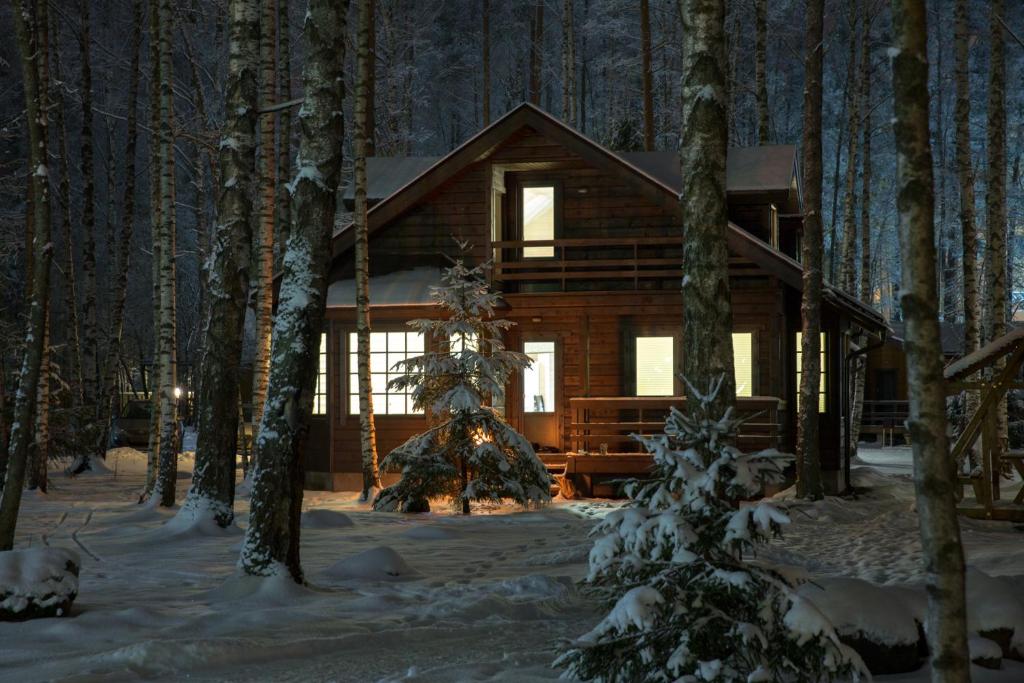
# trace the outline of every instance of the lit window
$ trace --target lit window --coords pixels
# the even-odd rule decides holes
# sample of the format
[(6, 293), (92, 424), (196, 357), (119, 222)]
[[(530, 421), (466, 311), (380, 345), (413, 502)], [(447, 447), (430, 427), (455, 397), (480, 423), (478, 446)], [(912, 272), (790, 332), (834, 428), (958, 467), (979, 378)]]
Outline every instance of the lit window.
[(664, 337), (636, 337), (635, 367), (636, 377), (636, 396), (672, 396), (674, 391), (674, 339), (670, 336)]
[[(522, 191), (522, 213), (523, 241), (549, 241), (555, 239), (555, 188), (550, 185), (540, 187), (524, 187)], [(554, 246), (523, 247), (523, 258), (552, 258), (555, 254)]]
[(734, 361), (734, 372), (737, 397), (753, 397), (753, 376), (754, 360), (753, 333), (733, 333), (732, 338)]
[[(827, 373), (826, 335), (823, 331), (820, 335), (820, 360), (819, 396), (818, 407), (819, 413), (826, 413)], [(799, 410), (800, 404), (800, 388), (802, 369), (802, 336), (800, 332), (796, 332), (796, 384), (797, 388), (796, 395), (797, 410)]]
[(312, 414), (317, 415), (323, 415), (327, 414), (327, 337), (326, 333), (321, 333), (320, 340), (318, 358), (318, 367), (316, 383), (314, 393), (313, 409)]
[[(401, 361), (423, 355), (424, 351), (424, 338), (420, 332), (372, 332), (370, 338), (370, 356), (371, 388), (374, 413), (395, 415), (421, 413), (422, 410), (414, 408), (410, 389), (398, 391), (387, 388), (389, 382), (405, 374), (405, 370), (395, 365)], [(353, 332), (349, 336), (349, 380), (350, 414), (359, 414), (358, 349), (357, 335)]]
[(524, 412), (529, 413), (555, 413), (555, 345), (553, 341), (540, 341), (538, 342), (525, 342), (524, 347), (524, 353), (529, 356), (532, 362), (530, 366), (524, 370)]

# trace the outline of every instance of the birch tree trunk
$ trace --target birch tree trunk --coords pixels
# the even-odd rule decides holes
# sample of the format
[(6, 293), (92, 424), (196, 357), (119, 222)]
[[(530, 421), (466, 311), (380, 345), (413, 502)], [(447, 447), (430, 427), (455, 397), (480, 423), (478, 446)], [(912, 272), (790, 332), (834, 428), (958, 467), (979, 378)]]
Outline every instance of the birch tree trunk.
[(34, 34), (33, 18), (40, 15), (39, 5), (46, 0), (38, 0), (35, 13), (30, 0), (21, 0), (12, 10), (17, 46), (20, 54), (29, 148), (29, 176), (33, 231), (32, 236), (33, 264), (25, 346), (13, 409), (13, 418), (8, 445), (7, 465), (0, 497), (0, 551), (12, 549), (26, 472), (28, 453), (32, 439), (37, 388), (44, 354), (47, 303), (52, 246), (50, 242), (50, 187), (47, 151), (48, 144), (47, 97), (40, 81), (40, 55)]
[(483, 74), (482, 97), (482, 104), (483, 126), (489, 126), (491, 121), (491, 65), (490, 50), (491, 46), (490, 27), (490, 0), (482, 0), (482, 68)]
[(925, 565), (926, 592), (930, 603), (925, 631), (929, 641), (932, 681), (950, 683), (970, 680), (966, 628), (964, 562), (954, 498), (956, 477), (949, 460), (943, 367), (937, 305), (932, 162), (929, 131), (927, 37), (924, 0), (892, 0), (895, 45), (893, 63), (894, 123), (897, 157), (898, 192), (897, 199), (903, 260), (901, 303), (906, 329), (909, 401), (908, 425), (913, 449), (917, 506)]
[(706, 393), (711, 383), (720, 379), (723, 383), (715, 401), (714, 414), (724, 414), (724, 408), (735, 404), (735, 384), (732, 344), (732, 320), (728, 273), (726, 185), (727, 111), (725, 36), (724, 26), (725, 10), (724, 0), (684, 0), (681, 5), (683, 26), (681, 165), (683, 172), (682, 192), (680, 196), (683, 230), (683, 291), (684, 374), (690, 386), (686, 388), (688, 399), (695, 400), (690, 387)]
[[(232, 525), (239, 415), (238, 404), (243, 335), (255, 214), (253, 200), (256, 187), (256, 153), (261, 62), (261, 17), (259, 0), (231, 0), (228, 6), (229, 55), (226, 88), (226, 118), (219, 147), (220, 183), (208, 278), (208, 317), (204, 322), (204, 352), (198, 396), (196, 462), (192, 485), (180, 513), (192, 524), (209, 518), (222, 528)], [(274, 166), (273, 130), (271, 126), (269, 149), (265, 149), (264, 168)], [(259, 188), (272, 196), (269, 217), (271, 236), (273, 232), (273, 185)], [(263, 0), (263, 17), (274, 21), (273, 3)], [(268, 258), (267, 266), (272, 266), (272, 244), (264, 244), (268, 249), (259, 256)], [(269, 218), (265, 210), (260, 219), (265, 221)], [(271, 293), (269, 281), (264, 294)]]
[(769, 144), (770, 135), (769, 130), (769, 110), (766, 63), (767, 21), (768, 0), (754, 0), (755, 8), (755, 93), (757, 112), (757, 127), (758, 145), (765, 145)]
[(372, 126), (367, 105), (370, 89), (367, 85), (374, 75), (370, 72), (369, 49), (369, 35), (374, 30), (371, 0), (359, 0), (358, 10), (359, 24), (358, 28), (354, 150), (355, 156), (354, 167), (355, 201), (353, 220), (355, 239), (356, 317), (360, 439), (362, 470), (362, 485), (361, 500), (372, 499), (372, 490), (380, 487), (377, 455), (376, 434), (373, 410), (370, 365), (371, 322), (370, 318), (369, 257), (367, 214), (367, 188), (366, 165), (368, 131)]
[[(83, 392), (85, 411), (89, 416), (94, 415), (97, 401), (98, 359), (97, 299), (95, 189), (95, 177), (92, 90), (90, 11), (92, 0), (82, 0), (80, 5), (81, 31), (81, 79), (80, 88), (82, 105), (81, 154), (82, 184), (82, 216), (81, 220), (83, 289), (82, 308), (82, 361)], [(88, 453), (93, 451), (92, 439), (87, 437), (83, 452)], [(91, 425), (82, 425), (89, 437), (96, 438)]]
[[(252, 240), (255, 247), (254, 277), (255, 297), (255, 355), (253, 360), (252, 423), (259, 426), (266, 394), (269, 371), (272, 324), (276, 178), (275, 134), (274, 114), (268, 113), (259, 118), (260, 149), (259, 154), (259, 202), (258, 225)], [(276, 13), (275, 0), (260, 0), (261, 12), (256, 25), (258, 33), (258, 90), (260, 106), (266, 107), (274, 103), (276, 79)], [(247, 69), (249, 65), (241, 65), (242, 70)], [(248, 222), (248, 216), (241, 217)]]
[[(968, 47), (969, 36), (967, 0), (957, 0), (955, 7), (955, 114), (955, 155), (959, 188), (962, 259), (962, 288), (964, 331), (964, 355), (969, 354), (980, 347), (980, 313), (977, 230), (975, 202), (975, 177), (971, 153), (971, 102)], [(967, 391), (965, 397), (965, 420), (976, 412), (980, 400), (977, 391)]]
[(575, 52), (574, 7), (574, 0), (564, 0), (563, 4), (562, 31), (562, 81), (563, 90), (562, 115), (565, 122), (570, 126), (575, 127), (576, 121), (575, 101), (576, 93), (575, 70), (576, 61)]
[(643, 126), (644, 146), (645, 151), (653, 151), (655, 147), (653, 84), (652, 55), (649, 0), (640, 0), (641, 67), (642, 75)]
[[(990, 19), (990, 37), (989, 82), (987, 112), (987, 153), (986, 182), (985, 299), (983, 342), (988, 343), (1006, 333), (1007, 292), (1006, 283), (1007, 250), (1006, 245), (1007, 222), (1006, 185), (1007, 153), (1006, 130), (1006, 82), (1005, 49), (1001, 19), (1004, 14), (1004, 0), (991, 0), (989, 7)], [(1005, 397), (999, 401), (996, 413), (999, 451), (1004, 453), (1006, 446), (1007, 422), (1007, 403)]]
[(142, 0), (132, 0), (133, 25), (132, 54), (129, 70), (128, 110), (126, 117), (125, 180), (123, 206), (116, 264), (113, 275), (113, 303), (111, 315), (111, 344), (104, 364), (103, 383), (105, 394), (101, 419), (102, 430), (94, 455), (100, 457), (105, 453), (112, 426), (111, 420), (120, 398), (117, 378), (118, 366), (123, 346), (124, 316), (127, 298), (128, 273), (131, 261), (131, 244), (134, 231), (135, 205), (137, 133), (137, 115), (140, 75), (140, 56), (142, 35)]
[(27, 467), (25, 489), (47, 491), (47, 471), (49, 452), (50, 433), (49, 429), (51, 364), (50, 330), (51, 326), (49, 301), (47, 301), (45, 316), (43, 350), (38, 384), (36, 392), (35, 427), (33, 443), (30, 447), (30, 455)]
[(299, 548), (304, 469), (302, 458), (317, 373), (319, 339), (323, 325), (329, 256), (342, 158), (343, 120), (343, 80), (345, 20), (348, 0), (310, 0), (304, 28), (307, 44), (303, 75), (305, 99), (299, 114), (300, 132), (297, 173), (293, 184), (292, 227), (284, 259), (278, 311), (275, 321), (270, 380), (260, 433), (249, 524), (239, 560), (240, 571), (255, 576), (290, 575), (296, 582), (303, 582)]
[[(277, 186), (278, 192), (276, 203), (277, 212), (276, 227), (277, 235), (275, 240), (279, 258), (282, 254), (287, 241), (290, 222), (291, 195), (284, 180), (291, 177), (291, 157), (292, 117), (290, 108), (283, 108), (279, 115)], [(277, 0), (278, 8), (278, 62), (276, 72), (279, 85), (279, 99), (284, 102), (291, 101), (292, 97), (290, 56), (291, 58), (290, 35), (289, 0)]]
[(155, 492), (160, 506), (169, 507), (174, 506), (176, 495), (178, 437), (177, 433), (176, 376), (176, 352), (175, 249), (176, 245), (175, 194), (175, 172), (173, 118), (173, 66), (172, 62), (173, 0), (159, 0), (158, 18), (159, 24), (158, 42), (160, 70), (159, 91), (160, 128), (159, 137), (161, 151), (160, 190), (161, 221), (160, 226), (160, 318), (159, 341), (160, 391), (160, 425), (159, 466)]
[(822, 266), (823, 246), (821, 216), (822, 176), (822, 76), (824, 0), (807, 0), (805, 47), (805, 68), (802, 155), (804, 204), (804, 228), (801, 244), (803, 272), (801, 311), (801, 359), (799, 397), (797, 409), (797, 495), (802, 498), (819, 499), (824, 495), (821, 475), (818, 400), (820, 387), (821, 307), (823, 283)]

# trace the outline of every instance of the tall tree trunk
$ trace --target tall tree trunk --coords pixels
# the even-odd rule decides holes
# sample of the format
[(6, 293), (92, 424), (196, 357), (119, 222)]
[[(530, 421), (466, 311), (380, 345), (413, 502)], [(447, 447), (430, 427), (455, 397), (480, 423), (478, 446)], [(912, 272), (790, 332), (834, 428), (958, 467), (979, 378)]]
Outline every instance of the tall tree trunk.
[(161, 199), (162, 148), (160, 141), (160, 91), (159, 0), (149, 0), (148, 5), (150, 77), (149, 99), (150, 115), (150, 130), (149, 203), (151, 246), (151, 265), (153, 328), (153, 351), (149, 387), (151, 405), (150, 428), (146, 477), (140, 501), (147, 499), (155, 489), (159, 470), (160, 431), (161, 419), (160, 364), (161, 294), (160, 290), (161, 278), (161, 230), (163, 225)]
[(310, 0), (304, 30), (307, 42), (303, 77), (305, 96), (302, 112), (298, 159), (300, 163), (293, 185), (292, 227), (283, 266), (281, 292), (274, 330), (273, 357), (267, 401), (260, 431), (259, 457), (254, 476), (251, 513), (239, 563), (242, 573), (258, 576), (290, 575), (297, 583), (303, 580), (300, 556), (300, 519), (302, 503), (304, 469), (302, 457), (317, 374), (317, 351), (324, 318), (327, 273), (342, 157), (343, 121), (343, 80), (345, 20), (349, 1)]
[(38, 7), (46, 0), (37, 0), (35, 14), (30, 0), (21, 0), (12, 13), (18, 49), (22, 64), (22, 77), (29, 145), (29, 176), (33, 232), (33, 263), (26, 340), (13, 411), (13, 420), (8, 445), (7, 463), (0, 500), (0, 551), (12, 549), (26, 472), (28, 453), (32, 441), (36, 395), (44, 353), (47, 302), (52, 248), (50, 241), (50, 187), (47, 152), (48, 142), (47, 95), (40, 81), (40, 57), (32, 21), (42, 13)]
[[(962, 289), (964, 332), (964, 354), (969, 354), (980, 347), (980, 311), (977, 236), (974, 182), (975, 178), (971, 153), (971, 102), (968, 47), (969, 36), (968, 17), (968, 0), (957, 0), (955, 7), (955, 84), (956, 97), (954, 118), (956, 142), (955, 151), (960, 199), (959, 213), (960, 217), (962, 256)], [(965, 397), (965, 413), (968, 417), (976, 412), (979, 402), (978, 392), (968, 390)]]
[[(989, 8), (991, 47), (989, 65), (989, 83), (987, 113), (986, 223), (985, 262), (985, 308), (983, 312), (984, 342), (990, 342), (1006, 333), (1006, 307), (1007, 297), (1006, 278), (1007, 252), (1006, 245), (1007, 223), (1006, 186), (1007, 153), (1006, 130), (1006, 84), (1005, 49), (1001, 19), (1004, 14), (1004, 0), (991, 0)], [(997, 409), (997, 424), (999, 452), (1005, 451), (1007, 427), (1006, 398), (999, 401)]]
[(937, 304), (932, 161), (929, 130), (927, 38), (924, 0), (892, 0), (895, 53), (892, 63), (898, 184), (897, 203), (903, 259), (901, 305), (906, 326), (909, 403), (908, 425), (913, 449), (917, 508), (926, 567), (925, 577), (929, 606), (925, 631), (928, 636), (933, 682), (953, 683), (970, 680), (966, 628), (964, 562), (954, 498), (956, 479), (949, 460), (945, 398)]
[[(269, 79), (273, 91), (273, 68), (267, 73), (266, 35), (261, 35), (261, 5), (255, 0), (231, 0), (229, 7), (229, 55), (226, 88), (226, 119), (219, 147), (220, 186), (217, 203), (217, 217), (210, 261), (208, 318), (204, 322), (204, 353), (198, 397), (196, 463), (192, 486), (179, 515), (185, 515), (191, 524), (207, 518), (224, 528), (232, 524), (239, 415), (238, 403), (243, 334), (253, 236), (257, 130), (260, 99), (259, 74)], [(269, 148), (264, 148), (263, 168), (274, 166), (273, 130), (271, 126)], [(274, 22), (273, 2), (264, 0), (262, 18)], [(259, 255), (272, 265), (272, 244), (263, 244)], [(268, 189), (272, 200), (269, 213), (272, 234), (273, 186), (261, 186), (265, 202)], [(267, 81), (263, 81), (263, 104), (267, 104)], [(269, 296), (272, 284), (260, 282)], [(268, 221), (266, 206), (259, 220)], [(273, 33), (268, 41), (273, 52)], [(261, 131), (266, 145), (266, 129)], [(265, 113), (264, 121), (272, 117)]]
[(105, 392), (101, 417), (102, 434), (97, 441), (96, 457), (102, 456), (109, 441), (112, 417), (119, 403), (118, 366), (122, 351), (128, 286), (128, 273), (131, 262), (131, 243), (134, 232), (136, 155), (138, 126), (137, 116), (140, 74), (140, 58), (142, 35), (142, 0), (132, 0), (133, 26), (132, 53), (130, 67), (127, 111), (125, 157), (125, 183), (121, 224), (116, 262), (112, 276), (113, 308), (111, 315), (111, 343), (104, 366), (103, 381)]
[(838, 283), (841, 288), (851, 294), (856, 294), (856, 224), (855, 220), (856, 196), (856, 187), (860, 133), (860, 92), (864, 83), (856, 84), (857, 66), (857, 39), (856, 30), (857, 22), (854, 16), (855, 9), (851, 6), (849, 22), (850, 26), (849, 65), (848, 71), (850, 96), (849, 116), (847, 122), (847, 144), (844, 189), (845, 198), (843, 212), (842, 234)]
[(652, 53), (649, 0), (640, 0), (641, 67), (642, 73), (643, 130), (644, 142), (644, 150), (653, 151), (655, 147)]
[[(99, 353), (98, 347), (97, 300), (95, 189), (95, 177), (92, 94), (90, 8), (93, 0), (82, 0), (80, 5), (81, 29), (81, 79), (82, 119), (81, 142), (82, 194), (82, 269), (83, 279), (82, 324), (83, 393), (86, 412), (92, 416), (96, 407)], [(90, 437), (96, 437), (91, 425), (83, 425)], [(91, 439), (84, 446), (83, 453), (90, 453)]]
[(159, 0), (158, 17), (159, 24), (158, 41), (160, 71), (159, 94), (161, 166), (159, 179), (161, 215), (160, 234), (160, 324), (159, 328), (160, 418), (159, 466), (155, 492), (160, 506), (169, 507), (174, 506), (176, 495), (178, 435), (177, 430), (176, 369), (176, 269), (175, 170), (172, 44), (174, 0)]
[(376, 156), (376, 116), (375, 112), (376, 94), (376, 0), (369, 0), (369, 24), (367, 60), (367, 68), (366, 118), (367, 122), (366, 135), (366, 157)]
[(820, 387), (821, 305), (823, 284), (822, 267), (823, 244), (821, 225), (822, 165), (822, 76), (824, 0), (807, 0), (805, 47), (805, 70), (802, 157), (804, 204), (804, 228), (801, 244), (803, 274), (801, 312), (801, 358), (799, 396), (797, 411), (798, 430), (797, 441), (797, 495), (804, 498), (819, 499), (823, 496), (820, 455), (818, 399)]
[(576, 112), (575, 108), (576, 88), (576, 67), (574, 17), (574, 0), (564, 0), (563, 4), (562, 59), (562, 100), (563, 119), (570, 126), (576, 127)]
[[(255, 296), (255, 353), (253, 363), (252, 392), (252, 423), (259, 426), (266, 394), (269, 371), (272, 325), (276, 174), (275, 137), (274, 114), (268, 113), (259, 118), (259, 208), (257, 228), (253, 236), (255, 262), (253, 263)], [(261, 0), (262, 12), (257, 23), (258, 35), (259, 93), (260, 106), (266, 108), (274, 103), (276, 74), (275, 31), (276, 13), (275, 0)], [(233, 219), (250, 221), (247, 214)], [(248, 65), (240, 63), (240, 68), (247, 69)]]
[(759, 145), (768, 145), (770, 140), (769, 125), (769, 108), (766, 69), (767, 19), (768, 0), (755, 0), (755, 92), (757, 111), (757, 132)]
[(371, 0), (359, 0), (354, 144), (355, 160), (354, 164), (355, 204), (353, 218), (355, 241), (356, 315), (360, 436), (362, 471), (362, 501), (371, 497), (371, 490), (380, 487), (377, 459), (377, 449), (372, 397), (370, 363), (370, 348), (371, 328), (370, 311), (366, 160), (368, 132), (372, 126), (367, 105), (370, 92), (369, 82), (375, 76), (370, 70), (371, 63), (368, 57), (370, 43), (369, 36), (374, 30)]
[[(276, 228), (277, 234), (276, 243), (279, 257), (283, 252), (287, 241), (290, 222), (291, 195), (284, 180), (291, 177), (291, 157), (292, 117), (290, 108), (283, 108), (279, 115), (277, 186), (278, 187)], [(279, 99), (284, 103), (292, 100), (289, 0), (278, 0), (278, 65), (276, 70), (279, 86)]]
[(724, 19), (725, 9), (724, 0), (684, 0), (682, 4), (683, 36), (683, 58), (681, 156), (683, 179), (680, 201), (683, 221), (683, 293), (685, 304), (683, 313), (684, 353), (684, 374), (689, 384), (686, 391), (690, 400), (695, 400), (690, 387), (706, 393), (711, 383), (721, 379), (722, 386), (715, 400), (717, 415), (735, 403), (735, 383), (731, 334), (732, 328), (726, 237), (728, 226), (725, 178), (728, 133), (726, 129), (726, 67)]
[(483, 126), (489, 126), (491, 121), (491, 65), (490, 50), (491, 46), (490, 25), (490, 0), (482, 0), (482, 69), (483, 73), (482, 96), (482, 106)]
[(51, 357), (50, 334), (51, 323), (49, 301), (45, 315), (43, 350), (38, 385), (36, 391), (35, 431), (26, 474), (26, 490), (39, 490), (45, 493), (47, 489), (47, 475), (50, 435), (49, 427), (50, 405)]
[(543, 0), (535, 0), (530, 25), (531, 29), (530, 56), (529, 101), (533, 104), (539, 106), (540, 100), (543, 66), (544, 20), (544, 5)]

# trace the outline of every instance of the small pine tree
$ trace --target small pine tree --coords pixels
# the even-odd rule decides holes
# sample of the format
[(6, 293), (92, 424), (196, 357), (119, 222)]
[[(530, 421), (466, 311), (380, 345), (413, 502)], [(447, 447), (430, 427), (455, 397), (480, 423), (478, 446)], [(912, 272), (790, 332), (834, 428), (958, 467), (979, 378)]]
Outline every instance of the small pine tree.
[[(447, 497), (467, 515), (470, 501), (510, 499), (524, 505), (547, 502), (550, 498), (550, 477), (527, 439), (510, 427), (498, 412), (486, 405), (488, 397), (501, 398), (508, 376), (527, 367), (531, 361), (526, 355), (505, 349), (501, 334), (515, 323), (492, 317), (501, 297), (490, 290), (486, 276), (490, 262), (470, 268), (461, 257), (443, 272), (442, 285), (431, 290), (436, 303), (451, 313), (446, 320), (416, 319), (408, 325), (437, 341), (438, 350), (399, 362), (405, 374), (389, 383), (391, 390), (410, 390), (416, 407), (430, 414), (433, 424), (427, 431), (415, 436), (388, 454), (381, 464), (383, 469), (401, 470), (401, 481), (380, 491), (373, 504), (375, 510), (426, 511), (430, 497)], [(470, 246), (458, 243), (464, 254)]]
[(858, 680), (864, 668), (856, 654), (840, 642), (830, 622), (778, 573), (743, 559), (789, 521), (784, 513), (765, 503), (736, 506), (735, 502), (756, 494), (763, 483), (782, 479), (781, 467), (792, 458), (772, 450), (746, 455), (732, 446), (741, 421), (732, 416), (732, 407), (721, 417), (711, 414), (711, 405), (722, 382), (717, 380), (705, 395), (690, 387), (699, 400), (687, 415), (673, 407), (662, 435), (636, 437), (654, 457), (653, 477), (627, 485), (630, 504), (609, 514), (591, 533), (597, 538), (589, 556), (588, 588), (612, 609), (592, 631), (570, 643), (554, 664), (570, 676), (597, 681), (710, 681), (759, 683), (773, 681), (820, 681), (848, 675)]

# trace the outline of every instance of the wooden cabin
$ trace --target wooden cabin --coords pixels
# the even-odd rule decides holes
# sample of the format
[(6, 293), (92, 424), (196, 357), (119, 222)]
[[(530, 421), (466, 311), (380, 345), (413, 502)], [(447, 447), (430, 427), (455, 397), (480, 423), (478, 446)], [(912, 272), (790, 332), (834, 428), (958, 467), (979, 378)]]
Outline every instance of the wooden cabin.
[[(678, 155), (668, 152), (614, 153), (532, 105), (522, 104), (442, 158), (374, 158), (368, 159), (372, 326), (371, 361), (378, 448), (382, 456), (427, 425), (406, 394), (387, 390), (388, 368), (434, 343), (407, 328), (407, 320), (443, 314), (431, 304), (430, 287), (438, 283), (445, 256), (458, 253), (453, 237), (473, 243), (473, 259), (494, 261), (493, 284), (504, 296), (503, 316), (516, 322), (505, 343), (530, 355), (534, 365), (510, 382), (502, 408), (512, 425), (525, 434), (552, 468), (561, 468), (582, 492), (602, 494), (601, 478), (630, 473), (650, 463), (628, 436), (632, 431), (656, 431), (668, 405), (681, 403), (682, 334), (680, 172)], [(797, 154), (792, 145), (730, 150), (727, 181), (730, 221), (727, 232), (739, 409), (757, 415), (740, 435), (748, 447), (794, 448), (802, 270), (798, 258), (802, 220)], [(342, 225), (334, 237), (325, 329), (321, 344), (314, 422), (306, 458), (306, 482), (311, 489), (358, 489), (361, 481), (354, 334), (353, 236), (349, 225)], [(880, 315), (828, 286), (825, 291), (821, 439), (824, 474), (830, 492), (845, 488), (840, 438), (843, 368), (851, 334), (861, 330), (878, 337), (886, 328)]]

